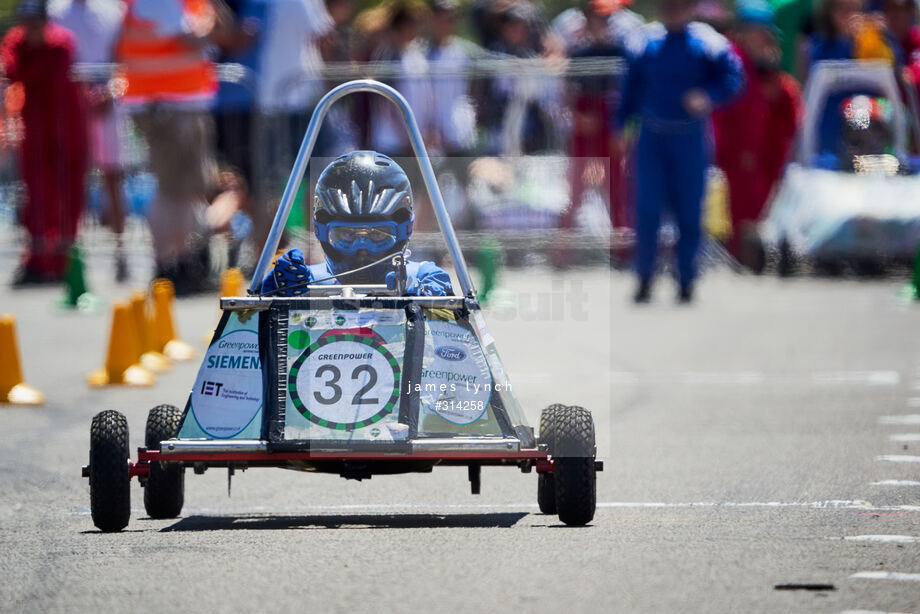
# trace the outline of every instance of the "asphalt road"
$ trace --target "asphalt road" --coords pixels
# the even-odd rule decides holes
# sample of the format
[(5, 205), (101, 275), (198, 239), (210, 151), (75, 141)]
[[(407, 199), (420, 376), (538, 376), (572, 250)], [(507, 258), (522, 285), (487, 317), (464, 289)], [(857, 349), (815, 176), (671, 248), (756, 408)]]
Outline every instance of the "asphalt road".
[[(484, 468), (482, 495), (470, 496), (464, 469), (443, 468), (426, 475), (380, 477), (360, 483), (267, 468), (237, 473), (229, 499), (225, 471), (187, 476), (185, 511), (179, 520), (153, 521), (144, 516), (141, 487), (134, 485), (132, 523), (123, 534), (100, 534), (90, 522), (88, 485), (79, 472), (87, 457), (90, 419), (99, 409), (118, 408), (128, 415), (133, 448), (141, 444), (146, 410), (160, 402), (183, 404), (198, 364), (181, 364), (150, 389), (87, 389), (84, 376), (102, 363), (109, 317), (106, 311), (92, 315), (59, 312), (53, 305), (57, 290), (0, 291), (0, 311), (15, 313), (27, 379), (49, 397), (42, 409), (0, 408), (0, 611), (317, 612), (458, 611), (585, 612), (920, 612), (920, 307), (901, 300), (899, 282), (738, 277), (726, 272), (711, 272), (700, 285), (698, 302), (688, 308), (674, 305), (671, 284), (659, 283), (653, 305), (639, 309), (628, 303), (632, 279), (600, 269), (576, 270), (562, 276), (539, 268), (505, 273), (504, 291), (486, 315), (518, 394), (532, 419), (551, 401), (582, 404), (594, 411), (605, 470), (598, 478), (598, 515), (588, 528), (567, 528), (536, 510), (536, 478), (510, 469)], [(198, 347), (218, 316), (215, 297), (181, 300), (177, 315), (180, 334)], [(90, 260), (92, 287), (108, 302), (129, 292), (108, 282), (108, 261)], [(832, 590), (776, 590), (782, 584), (831, 584)], [(12, 254), (2, 253), (0, 270), (12, 270)]]

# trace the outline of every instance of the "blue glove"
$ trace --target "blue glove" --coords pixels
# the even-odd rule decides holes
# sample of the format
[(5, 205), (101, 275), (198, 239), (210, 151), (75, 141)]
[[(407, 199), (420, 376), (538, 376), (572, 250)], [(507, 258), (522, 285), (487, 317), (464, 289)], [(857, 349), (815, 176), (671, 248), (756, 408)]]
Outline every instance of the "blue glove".
[(262, 283), (262, 294), (267, 294), (281, 296), (298, 296), (307, 292), (307, 284), (312, 281), (312, 273), (306, 264), (301, 250), (295, 248), (288, 251), (278, 258), (274, 267), (265, 278)]
[(433, 263), (425, 261), (419, 264), (416, 273), (415, 278), (411, 280), (407, 293), (416, 296), (446, 296), (453, 293), (450, 277), (448, 273)]
[[(449, 275), (431, 262), (423, 262), (421, 263), (409, 263), (405, 283), (407, 296), (445, 296), (451, 293), (451, 285)], [(397, 288), (397, 282), (396, 271), (390, 271), (385, 278), (388, 289), (393, 290)], [(408, 272), (414, 270), (415, 276)]]

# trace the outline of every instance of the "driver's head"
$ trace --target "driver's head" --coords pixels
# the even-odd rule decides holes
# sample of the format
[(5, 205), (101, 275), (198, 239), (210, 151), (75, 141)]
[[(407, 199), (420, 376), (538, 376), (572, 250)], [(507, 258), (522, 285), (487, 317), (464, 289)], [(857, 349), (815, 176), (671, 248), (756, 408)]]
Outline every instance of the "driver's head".
[(892, 141), (891, 118), (892, 113), (890, 102), (886, 98), (858, 95), (846, 99), (842, 104), (842, 111), (844, 119), (844, 127), (843, 142), (848, 156), (869, 155), (878, 155), (886, 153), (891, 147)]
[[(315, 188), (314, 209), (314, 231), (325, 253), (328, 265), (332, 272), (337, 274), (363, 266), (403, 250), (411, 235), (414, 217), (410, 182), (404, 170), (389, 157), (373, 151), (355, 151), (334, 159), (322, 172)], [(383, 277), (389, 269), (385, 261), (381, 266), (348, 278), (344, 283), (383, 283)]]

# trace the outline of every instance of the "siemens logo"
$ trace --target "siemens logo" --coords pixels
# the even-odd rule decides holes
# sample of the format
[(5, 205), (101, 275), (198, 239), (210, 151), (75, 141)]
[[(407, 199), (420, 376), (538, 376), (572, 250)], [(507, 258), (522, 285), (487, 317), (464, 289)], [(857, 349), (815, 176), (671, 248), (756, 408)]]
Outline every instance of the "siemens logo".
[(466, 353), (461, 349), (451, 346), (443, 346), (436, 349), (435, 352), (440, 358), (450, 361), (463, 361), (466, 357)]

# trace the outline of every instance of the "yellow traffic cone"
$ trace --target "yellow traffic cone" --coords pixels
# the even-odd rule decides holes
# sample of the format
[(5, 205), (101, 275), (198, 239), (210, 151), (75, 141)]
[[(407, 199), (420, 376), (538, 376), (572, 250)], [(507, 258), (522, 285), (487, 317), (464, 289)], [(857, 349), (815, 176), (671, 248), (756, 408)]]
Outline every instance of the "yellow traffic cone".
[(88, 382), (91, 387), (100, 387), (119, 384), (131, 386), (151, 386), (155, 380), (155, 375), (140, 364), (141, 350), (131, 306), (124, 302), (118, 302), (113, 305), (112, 325), (105, 366), (89, 374)]
[(15, 317), (4, 313), (0, 318), (0, 357), (2, 357), (2, 366), (0, 366), (0, 403), (7, 403), (19, 405), (40, 405), (44, 403), (44, 396), (40, 392), (24, 383), (15, 332)]
[(155, 347), (170, 359), (179, 362), (192, 360), (195, 356), (196, 352), (193, 347), (177, 338), (173, 319), (174, 287), (171, 281), (164, 279), (158, 279), (153, 282), (152, 293), (154, 307)]
[(221, 274), (220, 289), (220, 297), (235, 297), (244, 295), (244, 287), (245, 281), (242, 272), (239, 268), (228, 268)]
[(171, 360), (162, 353), (156, 350), (153, 338), (153, 331), (150, 319), (147, 314), (147, 298), (144, 292), (137, 290), (132, 293), (130, 301), (133, 321), (137, 334), (141, 353), (140, 358), (140, 364), (149, 370), (158, 373), (168, 370), (171, 366)]

